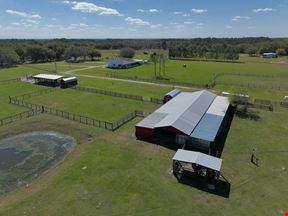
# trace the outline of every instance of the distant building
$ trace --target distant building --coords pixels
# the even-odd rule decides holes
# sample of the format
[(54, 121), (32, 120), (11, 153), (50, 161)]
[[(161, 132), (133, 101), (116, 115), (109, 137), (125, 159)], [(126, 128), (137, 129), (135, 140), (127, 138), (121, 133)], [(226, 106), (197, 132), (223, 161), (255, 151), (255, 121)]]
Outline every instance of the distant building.
[(116, 69), (126, 69), (134, 67), (140, 66), (146, 63), (146, 61), (137, 59), (121, 58), (117, 58), (113, 59), (110, 59), (107, 63), (107, 68)]
[(71, 77), (67, 78), (63, 78), (60, 83), (61, 87), (62, 88), (66, 88), (74, 86), (76, 86), (78, 83), (77, 77)]
[(276, 58), (279, 56), (275, 53), (263, 53), (262, 56), (264, 58)]
[(171, 91), (164, 96), (163, 100), (163, 104), (167, 103), (169, 101), (174, 98), (181, 93), (181, 90), (177, 89), (175, 89)]
[(61, 81), (63, 77), (63, 76), (56, 75), (52, 74), (40, 74), (33, 76), (33, 80), (34, 79), (36, 84), (48, 86), (52, 86), (54, 87), (59, 86)]
[(49, 86), (54, 87), (61, 86), (61, 88), (65, 88), (77, 85), (78, 83), (77, 78), (75, 77), (69, 77), (67, 78), (62, 76), (51, 74), (40, 74), (33, 76), (33, 77), (35, 84)]
[(230, 116), (230, 105), (228, 97), (218, 96), (211, 92), (204, 90), (191, 93), (187, 92), (183, 92), (161, 107), (137, 124), (135, 133), (137, 138), (151, 141), (156, 140), (164, 143), (168, 140), (174, 140), (174, 144), (189, 146), (194, 149), (209, 154), (214, 151), (215, 156), (218, 146), (216, 139), (217, 135), (229, 130), (226, 125)]

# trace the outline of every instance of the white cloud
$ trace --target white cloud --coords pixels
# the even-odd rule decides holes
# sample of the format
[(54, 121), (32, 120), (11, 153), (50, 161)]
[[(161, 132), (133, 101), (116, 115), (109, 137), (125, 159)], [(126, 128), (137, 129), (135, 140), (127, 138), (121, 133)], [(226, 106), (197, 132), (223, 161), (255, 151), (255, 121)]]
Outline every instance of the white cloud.
[(36, 25), (40, 23), (41, 22), (37, 20), (27, 19), (21, 19), (21, 22), (26, 23), (36, 24)]
[(70, 4), (70, 1), (66, 0), (65, 0), (61, 3), (68, 4)]
[(122, 16), (116, 9), (101, 7), (96, 5), (92, 3), (84, 2), (71, 2), (72, 5), (73, 3), (72, 9), (74, 10), (78, 10), (82, 12), (91, 13), (95, 13), (100, 15), (115, 16)]
[(228, 24), (226, 25), (225, 26), (226, 29), (231, 29), (232, 27), (232, 26)]
[(149, 26), (153, 29), (157, 29), (163, 27), (163, 25), (161, 24), (157, 24)]
[(259, 8), (257, 9), (252, 10), (256, 13), (263, 12), (271, 12), (276, 10), (272, 8)]
[(127, 17), (125, 20), (128, 24), (133, 25), (137, 25), (142, 26), (149, 25), (151, 24), (147, 21), (145, 21), (141, 19), (137, 18)]
[(191, 25), (195, 23), (196, 22), (189, 21), (185, 21), (184, 24), (187, 25)]
[(184, 17), (190, 17), (190, 14), (188, 13), (186, 13), (181, 15)]
[(191, 12), (195, 13), (200, 14), (208, 12), (208, 10), (206, 9), (197, 9), (193, 8), (192, 10), (191, 8)]
[(141, 9), (137, 9), (137, 12), (140, 12), (145, 13), (143, 12), (152, 13), (159, 13), (160, 11), (160, 10), (153, 8), (151, 9), (146, 9), (148, 10)]
[(174, 15), (180, 15), (184, 13), (181, 11), (176, 11), (175, 10)]
[(249, 20), (251, 18), (247, 16), (234, 16), (232, 19), (232, 21), (246, 20)]
[(41, 16), (38, 14), (31, 14), (24, 12), (16, 11), (8, 9), (5, 11), (5, 12), (11, 15), (21, 16), (21, 17), (33, 19), (41, 19)]

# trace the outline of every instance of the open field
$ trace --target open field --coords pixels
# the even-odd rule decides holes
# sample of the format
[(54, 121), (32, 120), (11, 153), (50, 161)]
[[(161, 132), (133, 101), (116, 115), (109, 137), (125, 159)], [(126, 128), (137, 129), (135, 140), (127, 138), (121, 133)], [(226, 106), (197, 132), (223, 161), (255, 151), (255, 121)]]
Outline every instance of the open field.
[(0, 69), (0, 80), (4, 80), (13, 79), (23, 76), (37, 74), (39, 73), (43, 73), (44, 72), (38, 69), (31, 68), (22, 66), (16, 66), (18, 67), (7, 69)]
[[(208, 193), (187, 185), (179, 184), (171, 172), (172, 158), (175, 152), (171, 149), (137, 140), (134, 135), (134, 125), (142, 119), (137, 118), (115, 131), (111, 132), (44, 114), (19, 121), (0, 128), (0, 139), (18, 134), (37, 130), (57, 132), (72, 136), (77, 140), (77, 146), (65, 160), (50, 169), (27, 186), (18, 188), (5, 196), (0, 197), (0, 216), (32, 215), (84, 215), (103, 215), (107, 216), (124, 215), (233, 215), (282, 215), (288, 211), (287, 183), (288, 153), (287, 146), (288, 110), (276, 106), (273, 112), (250, 109), (249, 113), (254, 120), (235, 115), (222, 155), (223, 161), (222, 174), (231, 182), (230, 199)], [(27, 99), (30, 103), (39, 103), (65, 111), (102, 120), (114, 121), (136, 109), (151, 111), (156, 109), (157, 105), (143, 102), (77, 91), (70, 89), (56, 91)], [(257, 62), (240, 64), (172, 61), (167, 61), (167, 75), (173, 80), (203, 84), (210, 81), (214, 72), (275, 75), (288, 73), (288, 66), (263, 63)], [(231, 83), (231, 85), (218, 85), (212, 90), (247, 93), (253, 97), (281, 101), (284, 95), (288, 95), (288, 90), (268, 89), (272, 85), (286, 85), (286, 79), (277, 78), (253, 78), (246, 76), (225, 75), (219, 78)], [(105, 80), (79, 77), (80, 86), (158, 98), (162, 98), (172, 88), (110, 80)], [(7, 104), (8, 95), (14, 96), (40, 90), (44, 88), (26, 83), (15, 83), (0, 86), (0, 118), (26, 111), (19, 107)], [(154, 77), (153, 65), (144, 66), (127, 70), (112, 71), (127, 76)], [(0, 70), (0, 80), (15, 78), (26, 74), (30, 71), (41, 73), (36, 70), (19, 66), (15, 68)], [(108, 70), (95, 68), (76, 73), (104, 76)], [(252, 149), (260, 160), (258, 168), (249, 162)], [(265, 84), (267, 88), (240, 87), (238, 83)], [(182, 68), (183, 63), (187, 64), (187, 68)]]
[[(237, 212), (237, 215), (281, 215), (287, 208), (287, 197), (282, 195), (287, 193), (286, 181), (288, 161), (286, 156), (285, 137), (281, 136), (287, 130), (287, 122), (278, 125), (281, 120), (288, 117), (286, 110), (281, 110), (274, 113), (256, 111), (261, 119), (258, 121), (243, 119), (235, 117), (223, 154), (223, 173), (232, 182), (229, 200), (201, 191), (189, 186), (179, 184), (171, 173), (171, 157), (173, 156), (174, 151), (158, 146), (135, 140), (133, 136), (133, 126), (139, 119), (136, 119), (115, 133), (99, 133), (98, 128), (91, 131), (89, 128), (79, 125), (80, 132), (89, 133), (95, 140), (89, 145), (81, 145), (58, 167), (52, 169), (31, 184), (28, 188), (21, 188), (11, 193), (1, 202), (1, 215), (18, 215), (27, 212), (28, 215), (84, 215), (92, 212), (97, 215), (175, 215), (181, 213), (181, 215), (191, 215), (191, 214), (231, 215)], [(36, 126), (35, 125), (48, 125), (53, 128), (53, 118), (43, 116), (34, 117), (17, 125), (1, 128), (1, 134), (6, 133), (13, 127), (17, 130)], [(257, 149), (257, 155), (260, 158), (260, 168), (253, 165), (249, 161), (249, 156), (253, 148)], [(74, 123), (70, 126), (71, 122), (62, 121), (59, 123), (62, 126), (61, 130), (56, 125), (54, 130), (61, 131), (65, 130), (69, 134), (69, 127), (73, 131)], [(269, 130), (277, 126), (278, 130)]]
[(138, 101), (103, 95), (92, 93), (81, 92), (74, 90), (69, 89), (65, 90), (61, 90), (53, 92), (39, 96), (34, 97), (27, 100), (29, 102), (37, 104), (45, 105), (49, 107), (76, 114), (98, 119), (104, 121), (113, 122), (130, 113), (136, 110), (143, 110), (149, 112), (153, 111), (158, 106), (151, 103)]
[[(277, 75), (280, 74), (287, 73), (288, 65), (262, 64), (264, 63), (228, 63), (206, 62), (182, 61), (166, 60), (166, 77), (173, 81), (186, 82), (190, 82), (196, 84), (206, 84), (210, 82), (213, 78), (213, 74), (222, 73), (238, 73), (261, 74)], [(132, 77), (138, 77), (151, 79), (155, 79), (154, 70), (154, 66), (151, 62), (149, 64), (129, 69), (117, 70), (110, 69), (104, 68), (97, 68), (80, 71), (75, 74), (82, 74), (104, 76), (108, 73), (127, 76)], [(188, 67), (184, 68), (181, 66), (185, 63)]]
[(137, 83), (128, 83), (124, 81), (106, 80), (100, 80), (83, 77), (82, 76), (79, 80), (79, 85), (87, 87), (100, 89), (110, 91), (115, 91), (123, 93), (133, 94), (142, 96), (151, 97), (155, 97), (161, 99), (162, 99), (165, 94), (173, 89), (173, 88), (168, 87), (164, 87), (152, 85), (148, 85), (142, 84), (144, 85), (140, 85)]

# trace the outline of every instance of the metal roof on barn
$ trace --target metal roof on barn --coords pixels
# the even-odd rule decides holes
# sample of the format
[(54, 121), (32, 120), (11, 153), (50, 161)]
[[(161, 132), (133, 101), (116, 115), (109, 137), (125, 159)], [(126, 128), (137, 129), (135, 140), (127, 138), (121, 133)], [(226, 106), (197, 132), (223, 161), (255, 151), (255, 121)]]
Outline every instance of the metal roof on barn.
[(229, 106), (229, 102), (227, 98), (215, 95), (215, 94), (206, 90), (191, 93), (185, 92), (180, 93), (179, 95), (162, 106), (153, 113), (143, 120), (136, 125), (136, 127), (154, 128), (172, 127), (185, 134), (196, 138), (210, 141), (214, 141), (225, 115)]

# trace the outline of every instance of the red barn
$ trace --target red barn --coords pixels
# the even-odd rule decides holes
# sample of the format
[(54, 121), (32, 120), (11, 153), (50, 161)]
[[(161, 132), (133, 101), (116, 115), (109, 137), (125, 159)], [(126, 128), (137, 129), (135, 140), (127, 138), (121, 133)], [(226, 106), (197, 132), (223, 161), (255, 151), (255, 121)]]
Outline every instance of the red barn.
[(151, 140), (151, 141), (156, 137), (168, 137), (175, 140), (175, 143), (183, 145), (188, 143), (208, 151), (211, 143), (214, 142), (216, 136), (219, 130), (221, 130), (221, 125), (226, 115), (229, 105), (228, 97), (218, 96), (208, 91), (204, 90), (192, 93), (182, 92), (172, 100), (165, 104), (136, 125), (136, 130), (135, 134), (138, 139)]

